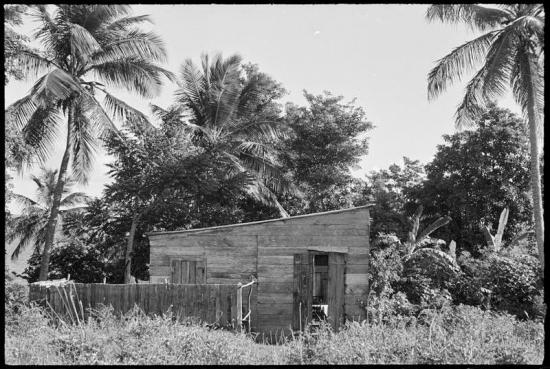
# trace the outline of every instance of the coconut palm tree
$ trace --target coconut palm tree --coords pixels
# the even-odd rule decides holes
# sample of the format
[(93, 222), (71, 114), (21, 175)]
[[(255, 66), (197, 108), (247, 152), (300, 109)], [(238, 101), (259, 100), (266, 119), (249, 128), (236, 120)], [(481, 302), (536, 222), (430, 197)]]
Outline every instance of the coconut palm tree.
[[(51, 211), (56, 184), (57, 170), (49, 170), (42, 167), (40, 176), (33, 175), (31, 178), (37, 186), (36, 201), (23, 195), (17, 194), (12, 195), (13, 199), (23, 207), (22, 214), (14, 218), (11, 222), (11, 226), (6, 235), (6, 241), (11, 243), (17, 240), (17, 244), (11, 255), (12, 260), (17, 259), (22, 251), (34, 242), (34, 247), (39, 250), (43, 248), (45, 244), (47, 231), (46, 228)], [(59, 227), (65, 216), (83, 210), (85, 206), (74, 207), (75, 205), (85, 202), (90, 199), (87, 195), (81, 192), (71, 192), (72, 187), (77, 183), (71, 177), (67, 177), (60, 203), (60, 209), (57, 216), (59, 221), (55, 224)]]
[(545, 12), (542, 4), (504, 4), (492, 7), (475, 4), (464, 4), (460, 5), (432, 5), (427, 12), (427, 19), (453, 23), (465, 23), (474, 30), (482, 32), (480, 36), (456, 48), (449, 54), (439, 60), (428, 76), (428, 98), (433, 99), (446, 89), (447, 85), (462, 78), (465, 72), (472, 70), (479, 63), (481, 67), (467, 85), (464, 97), (456, 112), (456, 121), (459, 128), (474, 122), (484, 107), (491, 101), (500, 96), (510, 88), (517, 103), (521, 106), (529, 128), (531, 159), (531, 176), (536, 238), (542, 270), (544, 271), (544, 228), (539, 159), (540, 155), (539, 144), (543, 138), (543, 94), (544, 34)]
[[(131, 16), (129, 5), (39, 5), (31, 8), (30, 13), (39, 23), (33, 36), (42, 46), (41, 50), (25, 50), (13, 56), (28, 78), (45, 72), (35, 83), (29, 94), (8, 107), (5, 119), (12, 119), (22, 131), (22, 135), (33, 151), (32, 157), (43, 163), (52, 151), (55, 135), (64, 115), (67, 119), (66, 140), (47, 225), (39, 280), (45, 280), (48, 274), (49, 254), (53, 239), (69, 163), (74, 177), (79, 183), (86, 183), (98, 140), (103, 135), (116, 129), (112, 119), (131, 119), (147, 124), (145, 116), (108, 92), (103, 83), (113, 87), (125, 89), (144, 97), (151, 97), (159, 93), (163, 76), (173, 78), (172, 74), (156, 64), (165, 60), (166, 52), (162, 41), (154, 33), (141, 31), (138, 27), (141, 23), (150, 21), (149, 16)], [(103, 95), (103, 108), (95, 94)]]
[[(246, 173), (248, 182), (247, 192), (255, 199), (271, 206), (276, 206), (283, 217), (289, 216), (277, 199), (275, 193), (290, 193), (296, 191), (284, 177), (276, 161), (273, 143), (282, 136), (275, 120), (262, 113), (262, 105), (257, 103), (261, 81), (258, 77), (241, 78), (241, 57), (237, 54), (224, 59), (220, 53), (211, 58), (205, 53), (201, 58), (201, 69), (197, 68), (191, 59), (187, 59), (183, 64), (178, 82), (179, 88), (176, 92), (176, 105), (171, 113), (180, 112), (181, 121), (194, 132), (194, 140), (199, 146), (218, 151), (232, 166), (234, 173)], [(161, 113), (156, 106), (157, 113)], [(170, 115), (166, 111), (163, 115)]]

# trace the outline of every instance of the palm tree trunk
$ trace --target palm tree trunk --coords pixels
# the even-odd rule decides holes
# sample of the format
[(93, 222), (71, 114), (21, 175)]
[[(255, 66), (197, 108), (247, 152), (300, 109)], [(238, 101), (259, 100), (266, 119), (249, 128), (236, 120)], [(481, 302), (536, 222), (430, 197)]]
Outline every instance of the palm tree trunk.
[(535, 224), (535, 231), (539, 257), (542, 269), (542, 273), (544, 276), (544, 224), (542, 200), (539, 152), (538, 143), (539, 139), (537, 135), (538, 118), (536, 102), (536, 96), (534, 82), (532, 77), (538, 70), (532, 53), (528, 53), (526, 67), (527, 65), (527, 72), (525, 78), (529, 83), (528, 96), (528, 102), (527, 113), (528, 117), (529, 131), (531, 162), (531, 180), (534, 218)]
[(131, 275), (131, 259), (133, 248), (134, 239), (137, 226), (140, 216), (139, 212), (133, 217), (130, 231), (128, 239), (126, 251), (125, 256), (125, 264), (124, 283), (126, 284), (130, 283)]
[(39, 281), (44, 281), (48, 279), (48, 274), (50, 255), (50, 251), (53, 244), (61, 200), (66, 180), (66, 175), (70, 157), (71, 144), (70, 135), (71, 129), (74, 124), (74, 105), (71, 103), (68, 110), (68, 117), (67, 138), (65, 151), (62, 159), (57, 183), (53, 195), (53, 199), (50, 216), (46, 228), (46, 238), (42, 255), (40, 267)]

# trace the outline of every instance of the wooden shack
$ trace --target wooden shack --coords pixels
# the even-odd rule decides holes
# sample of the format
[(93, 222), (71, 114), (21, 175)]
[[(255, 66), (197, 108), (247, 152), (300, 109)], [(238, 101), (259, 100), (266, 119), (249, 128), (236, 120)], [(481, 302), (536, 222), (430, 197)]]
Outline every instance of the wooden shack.
[(229, 284), (246, 283), (257, 278), (257, 286), (253, 294), (251, 304), (252, 315), (251, 330), (265, 333), (290, 329), (298, 330), (320, 315), (315, 313), (324, 310), (334, 328), (338, 328), (344, 321), (364, 319), (364, 311), (361, 307), (368, 291), (369, 217), (368, 206), (262, 221), (180, 231), (154, 232), (148, 234), (150, 242), (150, 282), (155, 283), (167, 280), (172, 283), (193, 284)]

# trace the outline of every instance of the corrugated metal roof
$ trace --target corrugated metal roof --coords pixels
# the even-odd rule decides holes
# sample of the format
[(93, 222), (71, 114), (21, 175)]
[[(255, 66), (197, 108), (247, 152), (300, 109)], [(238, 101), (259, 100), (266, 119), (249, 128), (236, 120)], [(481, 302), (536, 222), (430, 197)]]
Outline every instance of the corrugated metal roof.
[(375, 204), (367, 204), (367, 205), (344, 209), (301, 215), (284, 218), (280, 218), (267, 220), (257, 221), (244, 223), (240, 223), (218, 226), (184, 230), (170, 231), (148, 232), (144, 235), (150, 236), (154, 236), (164, 234), (189, 233), (195, 233), (211, 231), (215, 230), (228, 228), (254, 225), (280, 221), (284, 222), (290, 220), (309, 217), (320, 216), (344, 212), (348, 212), (362, 209), (369, 208)]

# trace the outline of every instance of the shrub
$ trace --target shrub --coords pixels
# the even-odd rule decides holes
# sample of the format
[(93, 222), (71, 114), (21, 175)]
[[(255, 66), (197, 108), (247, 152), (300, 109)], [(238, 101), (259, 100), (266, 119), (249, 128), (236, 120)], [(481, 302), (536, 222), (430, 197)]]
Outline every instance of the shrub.
[(5, 314), (6, 318), (14, 314), (17, 314), (23, 305), (28, 304), (28, 285), (24, 279), (17, 277), (11, 272), (5, 269)]
[(540, 264), (536, 257), (526, 254), (502, 252), (498, 254), (485, 251), (480, 258), (473, 258), (467, 253), (463, 253), (459, 259), (463, 272), (455, 279), (452, 292), (455, 303), (463, 303), (473, 305), (480, 305), (494, 310), (507, 312), (513, 314), (522, 319), (529, 318), (542, 319), (545, 313), (545, 307), (543, 301), (542, 281), (540, 277)]
[[(65, 278), (70, 274), (71, 280), (81, 283), (101, 283), (105, 274), (105, 266), (103, 262), (104, 257), (97, 248), (86, 245), (77, 238), (70, 238), (55, 244), (51, 251), (50, 258), (50, 264), (48, 276), (49, 279), (58, 279)], [(41, 254), (35, 251), (31, 256), (28, 262), (28, 266), (23, 273), (30, 283), (38, 280), (40, 269)]]

